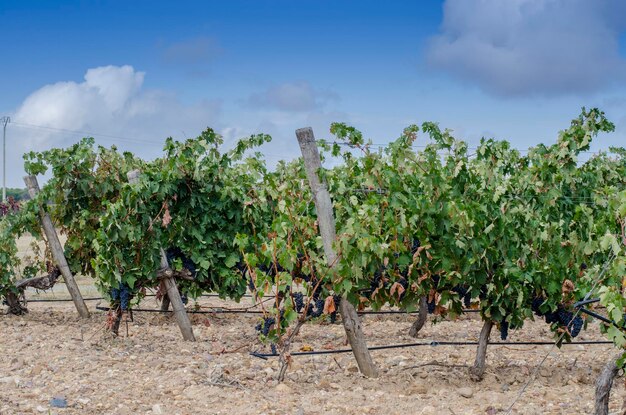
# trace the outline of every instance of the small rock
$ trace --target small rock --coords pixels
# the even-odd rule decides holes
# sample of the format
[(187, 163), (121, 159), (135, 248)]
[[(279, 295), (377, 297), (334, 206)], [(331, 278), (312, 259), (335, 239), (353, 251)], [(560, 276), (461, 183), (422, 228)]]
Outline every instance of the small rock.
[(329, 389), (330, 387), (330, 383), (325, 379), (323, 379), (319, 381), (318, 386), (321, 389)]
[(53, 397), (50, 401), (50, 406), (51, 406), (55, 408), (67, 408), (67, 401), (64, 397), (60, 396), (58, 397)]
[(283, 383), (281, 383), (276, 386), (276, 391), (282, 393), (286, 394), (290, 394), (292, 390), (290, 387)]
[(76, 402), (78, 402), (83, 405), (87, 405), (90, 401), (90, 399), (86, 398), (80, 398), (76, 400), (78, 401)]
[(152, 407), (152, 412), (153, 414), (162, 415), (163, 413), (163, 412), (160, 405), (158, 404), (154, 404)]
[(37, 406), (36, 409), (38, 412), (43, 413), (48, 411), (48, 409), (42, 406)]
[(37, 365), (33, 367), (31, 371), (31, 375), (36, 375), (34, 376), (41, 374), (41, 373), (45, 368), (43, 365), (39, 364), (37, 364)]
[(473, 395), (473, 391), (471, 388), (467, 387), (462, 387), (464, 388), (459, 388), (458, 391), (459, 395), (465, 398), (471, 398)]
[(411, 393), (415, 393), (419, 394), (424, 395), (428, 393), (428, 387), (425, 385), (421, 383), (417, 384), (410, 390)]
[(422, 415), (436, 415), (440, 413), (437, 409), (432, 406), (426, 406), (424, 407), (423, 407), (421, 412), (419, 413)]
[(552, 372), (547, 368), (545, 368), (545, 367), (541, 369), (539, 373), (541, 377), (550, 377), (552, 376)]

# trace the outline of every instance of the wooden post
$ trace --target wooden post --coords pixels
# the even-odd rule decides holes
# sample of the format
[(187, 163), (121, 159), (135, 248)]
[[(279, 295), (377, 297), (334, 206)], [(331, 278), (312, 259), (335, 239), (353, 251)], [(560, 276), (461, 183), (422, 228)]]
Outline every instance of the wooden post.
[(486, 358), (487, 346), (489, 342), (489, 338), (493, 327), (493, 322), (490, 320), (486, 320), (481, 331), (477, 351), (475, 362), (473, 366), (469, 368), (470, 378), (474, 381), (482, 381), (486, 367)]
[(618, 359), (623, 355), (620, 352), (616, 357), (612, 358), (608, 364), (603, 369), (596, 382), (595, 401), (594, 415), (608, 415), (609, 411), (609, 403), (610, 393), (614, 380), (618, 373), (619, 369), (616, 363)]
[[(51, 250), (54, 261), (59, 268), (65, 282), (66, 286), (79, 314), (83, 318), (89, 318), (90, 314), (84, 301), (74, 277), (71, 272), (61, 244), (49, 214), (45, 212), (41, 205), (39, 208), (41, 224), (48, 241), (49, 246)], [(39, 192), (39, 188), (37, 179), (35, 175), (30, 175), (23, 178), (28, 190), (31, 199), (35, 199)]]
[[(27, 308), (22, 302), (19, 296), (12, 291), (8, 291), (5, 295), (6, 304), (8, 305), (8, 313), (15, 315), (22, 315), (28, 312)], [(23, 293), (20, 295), (23, 296)]]
[[(324, 251), (327, 263), (331, 268), (334, 264), (337, 258), (332, 245), (336, 237), (335, 224), (332, 203), (325, 182), (320, 181), (318, 174), (322, 168), (321, 161), (312, 128), (297, 129), (296, 134), (303, 157), (307, 176), (314, 198), (320, 232), (322, 238)], [(366, 340), (360, 324), (360, 320), (354, 307), (350, 302), (345, 299), (340, 302), (340, 311), (345, 331), (361, 373), (368, 377), (377, 377), (378, 373), (367, 347)]]
[[(189, 318), (187, 314), (174, 278), (172, 269), (169, 266), (166, 255), (163, 249), (161, 247), (160, 252), (161, 257), (159, 274), (163, 276), (163, 283), (166, 289), (168, 297), (172, 305), (174, 311), (174, 315), (184, 339), (187, 341), (196, 341)], [(127, 174), (129, 183), (133, 184), (138, 182), (139, 178), (139, 170), (133, 170)]]
[(162, 300), (161, 299), (161, 304), (160, 311), (167, 312), (165, 311), (169, 311), (170, 303), (170, 302), (169, 298), (167, 294), (168, 293), (164, 294)]
[(427, 320), (428, 311), (427, 304), (427, 299), (425, 296), (420, 298), (419, 307), (418, 317), (412, 326), (409, 332), (409, 335), (415, 338), (417, 337), (419, 332), (424, 325)]

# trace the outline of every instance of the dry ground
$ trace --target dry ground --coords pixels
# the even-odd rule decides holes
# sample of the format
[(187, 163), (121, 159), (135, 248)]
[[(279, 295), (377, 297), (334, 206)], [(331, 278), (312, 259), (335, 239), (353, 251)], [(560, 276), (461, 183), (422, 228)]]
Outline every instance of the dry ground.
[[(371, 352), (382, 373), (379, 379), (366, 379), (358, 374), (352, 354), (295, 357), (284, 384), (276, 385), (278, 363), (276, 359), (262, 360), (248, 354), (255, 350), (264, 350), (253, 330), (259, 316), (236, 314), (194, 315), (194, 328), (198, 341), (190, 344), (182, 341), (173, 318), (157, 314), (136, 313), (134, 322), (121, 329), (121, 337), (113, 338), (104, 331), (105, 313), (95, 311), (90, 320), (80, 321), (70, 303), (29, 303), (30, 313), (24, 317), (0, 316), (0, 414), (258, 414), (504, 414), (550, 346), (491, 346), (488, 352), (488, 367), (485, 380), (477, 384), (469, 380), (466, 367), (474, 360), (475, 347), (421, 347)], [(595, 378), (602, 367), (615, 352), (611, 345), (589, 346), (574, 345), (555, 349), (515, 407), (513, 414), (566, 414), (591, 413)], [(415, 342), (407, 335), (412, 319), (405, 315), (368, 315), (363, 322), (370, 345)], [(420, 340), (476, 340), (481, 324), (474, 316), (468, 316), (458, 320), (426, 325), (420, 334)], [(291, 350), (296, 351), (306, 344), (317, 350), (344, 348), (345, 338), (341, 324), (307, 324)], [(551, 340), (548, 327), (542, 320), (511, 333), (509, 340)], [(611, 402), (611, 409), (618, 412), (625, 394), (622, 380), (617, 381)], [(584, 340), (602, 339), (595, 324), (578, 337)], [(69, 408), (61, 409), (50, 407), (52, 397), (65, 397)], [(205, 306), (226, 304), (215, 298), (203, 298), (200, 303)], [(156, 308), (155, 299), (148, 298), (142, 306)], [(55, 296), (63, 296), (60, 283)], [(95, 310), (96, 301), (89, 301), (90, 309)], [(499, 340), (494, 332), (492, 340)]]

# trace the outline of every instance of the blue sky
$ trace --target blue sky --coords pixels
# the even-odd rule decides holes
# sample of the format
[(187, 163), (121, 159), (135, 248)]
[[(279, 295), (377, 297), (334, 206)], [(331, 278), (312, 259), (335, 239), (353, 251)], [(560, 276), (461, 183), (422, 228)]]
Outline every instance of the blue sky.
[(600, 106), (617, 125), (617, 133), (599, 139), (594, 149), (626, 144), (626, 4), (618, 0), (558, 0), (334, 1), (231, 1), (227, 2), (97, 1), (0, 1), (0, 38), (5, 48), (1, 66), (0, 115), (12, 116), (8, 129), (8, 185), (22, 186), (21, 154), (27, 151), (71, 144), (90, 131), (103, 146), (113, 144), (151, 158), (159, 155), (164, 137), (191, 138), (210, 125), (230, 141), (248, 134), (265, 131), (275, 138), (264, 150), (269, 162), (298, 155), (294, 129), (312, 125), (318, 137), (328, 137), (328, 127), (332, 121), (345, 121), (357, 127), (378, 144), (395, 139), (407, 124), (434, 120), (474, 144), (482, 135), (508, 139), (518, 148), (554, 140), (558, 130), (565, 128), (582, 106)]

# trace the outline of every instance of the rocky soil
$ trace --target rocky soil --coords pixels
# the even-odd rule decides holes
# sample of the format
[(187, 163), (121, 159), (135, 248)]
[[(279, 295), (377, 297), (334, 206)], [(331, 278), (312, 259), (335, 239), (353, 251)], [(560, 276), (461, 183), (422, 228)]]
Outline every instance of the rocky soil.
[[(474, 359), (475, 347), (430, 346), (374, 351), (373, 356), (381, 371), (379, 379), (366, 379), (359, 374), (351, 353), (295, 357), (284, 384), (276, 383), (278, 361), (274, 358), (264, 360), (251, 356), (249, 352), (269, 350), (256, 337), (254, 328), (259, 315), (235, 314), (205, 314), (192, 316), (197, 343), (183, 342), (172, 316), (149, 313), (135, 313), (133, 322), (121, 326), (120, 337), (115, 338), (105, 331), (106, 312), (95, 310), (97, 301), (89, 301), (92, 318), (84, 322), (78, 318), (71, 303), (29, 303), (30, 313), (22, 317), (0, 315), (0, 414), (332, 414), (504, 414), (551, 346), (490, 346), (488, 353), (488, 366), (485, 378), (480, 384), (469, 380), (467, 369)], [(611, 345), (571, 345), (554, 349), (513, 409), (515, 414), (568, 414), (592, 412), (595, 377), (615, 351)], [(364, 318), (365, 332), (371, 345), (409, 343), (417, 341), (407, 335), (413, 317), (405, 315), (369, 315)], [(325, 350), (346, 348), (341, 324), (306, 324), (293, 345), (292, 351), (303, 349)], [(470, 315), (457, 320), (425, 325), (418, 341), (442, 340), (475, 341), (481, 328), (481, 321)], [(540, 320), (510, 334), (509, 341), (551, 340), (548, 326)], [(622, 380), (617, 380), (611, 401), (611, 411), (619, 411), (626, 395)], [(578, 338), (584, 340), (603, 339), (594, 324)], [(215, 298), (202, 298), (200, 304), (207, 307), (227, 304)], [(157, 308), (155, 300), (149, 297), (141, 307)], [(249, 305), (247, 299), (241, 304), (228, 303), (232, 307)], [(499, 341), (498, 332), (493, 332), (492, 341)]]

